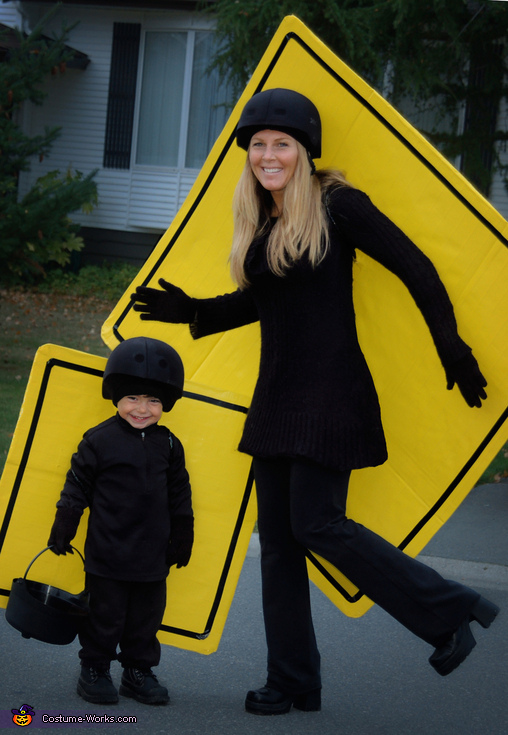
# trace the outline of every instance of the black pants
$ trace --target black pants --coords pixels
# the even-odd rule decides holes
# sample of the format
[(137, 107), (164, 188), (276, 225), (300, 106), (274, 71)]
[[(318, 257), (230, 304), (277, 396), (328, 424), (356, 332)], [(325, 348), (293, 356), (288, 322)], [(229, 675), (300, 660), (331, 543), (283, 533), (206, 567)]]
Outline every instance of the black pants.
[(346, 501), (350, 473), (331, 470), (305, 460), (280, 458), (272, 459), (254, 458), (254, 466), (258, 503), (258, 522), (261, 552), (263, 608), (268, 650), (268, 685), (291, 694), (304, 693), (320, 686), (320, 660), (311, 615), (309, 587), (305, 553), (306, 548), (320, 555), (339, 570), (368, 597), (416, 635), (434, 646), (442, 645), (453, 634), (479, 597), (478, 593), (456, 582), (445, 580), (434, 570), (408, 556), (370, 530), (346, 517)]
[[(166, 580), (151, 582), (130, 582), (107, 579), (91, 574), (87, 574), (86, 582), (90, 597), (90, 614), (79, 633), (79, 639), (82, 647), (79, 656), (83, 665), (98, 668), (108, 667), (112, 660), (118, 659), (123, 667), (147, 669), (157, 665), (160, 660), (160, 644), (156, 636), (162, 621), (166, 603)], [(117, 646), (121, 650), (117, 654)]]

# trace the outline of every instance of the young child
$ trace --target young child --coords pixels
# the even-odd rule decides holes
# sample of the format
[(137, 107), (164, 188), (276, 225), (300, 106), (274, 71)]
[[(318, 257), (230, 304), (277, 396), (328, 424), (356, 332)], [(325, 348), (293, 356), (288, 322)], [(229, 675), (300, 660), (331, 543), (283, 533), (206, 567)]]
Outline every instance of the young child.
[(48, 544), (56, 554), (73, 553), (70, 544), (76, 533), (84, 508), (89, 506), (90, 512), (85, 547), (86, 584), (90, 595), (90, 615), (79, 634), (81, 671), (76, 691), (82, 698), (92, 703), (116, 703), (119, 696), (110, 676), (110, 661), (118, 659), (124, 668), (119, 693), (147, 704), (166, 704), (169, 700), (168, 690), (160, 684), (151, 669), (160, 661), (160, 644), (156, 636), (162, 620), (166, 602), (166, 578), (172, 565), (187, 566), (193, 543), (193, 516), (190, 485), (181, 442), (166, 428), (158, 424), (163, 411), (168, 412), (183, 392), (184, 374), (182, 361), (174, 349), (162, 341), (137, 336), (120, 343), (110, 355), (103, 375), (102, 397), (111, 399), (118, 410), (117, 414), (87, 431), (74, 454), (59, 501)]

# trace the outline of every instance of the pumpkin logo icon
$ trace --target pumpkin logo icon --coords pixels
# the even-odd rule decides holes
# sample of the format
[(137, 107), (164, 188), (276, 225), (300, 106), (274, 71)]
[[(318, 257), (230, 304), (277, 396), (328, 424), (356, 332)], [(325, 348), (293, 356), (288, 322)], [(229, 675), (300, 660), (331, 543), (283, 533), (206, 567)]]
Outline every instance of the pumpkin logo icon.
[(11, 711), (13, 714), (13, 721), (15, 725), (22, 726), (26, 726), (30, 724), (32, 720), (35, 715), (33, 708), (29, 705), (23, 704), (20, 709), (12, 709)]

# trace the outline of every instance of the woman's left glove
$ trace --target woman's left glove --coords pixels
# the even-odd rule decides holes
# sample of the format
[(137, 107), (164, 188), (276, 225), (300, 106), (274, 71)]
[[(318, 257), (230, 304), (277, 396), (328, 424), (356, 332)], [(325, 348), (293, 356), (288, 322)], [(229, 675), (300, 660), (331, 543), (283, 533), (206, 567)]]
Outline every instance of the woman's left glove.
[(481, 407), (483, 400), (487, 398), (485, 389), (487, 382), (480, 370), (477, 362), (472, 353), (469, 353), (445, 368), (447, 383), (447, 389), (451, 390), (456, 383), (467, 404), (471, 407)]
[(171, 527), (170, 542), (168, 548), (166, 560), (169, 567), (175, 565), (179, 568), (186, 566), (189, 562), (193, 545), (194, 535), (193, 524), (194, 526), (194, 520), (192, 516), (178, 516), (171, 516)]

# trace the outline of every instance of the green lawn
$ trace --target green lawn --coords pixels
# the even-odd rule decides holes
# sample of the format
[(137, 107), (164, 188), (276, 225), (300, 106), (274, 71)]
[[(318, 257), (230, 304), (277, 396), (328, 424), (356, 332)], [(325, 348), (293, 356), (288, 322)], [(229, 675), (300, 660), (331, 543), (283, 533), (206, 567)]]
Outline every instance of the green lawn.
[(102, 301), (95, 297), (43, 294), (32, 291), (21, 291), (0, 289), (0, 397), (4, 418), (0, 431), (0, 469), (1, 473), (14, 431), (34, 356), (39, 346), (48, 343), (60, 345), (107, 357), (110, 351), (101, 340), (100, 333), (102, 324), (113, 308), (115, 301)]

